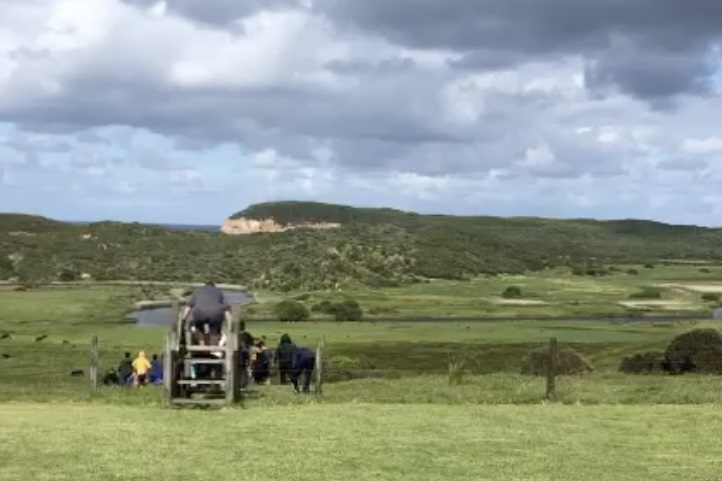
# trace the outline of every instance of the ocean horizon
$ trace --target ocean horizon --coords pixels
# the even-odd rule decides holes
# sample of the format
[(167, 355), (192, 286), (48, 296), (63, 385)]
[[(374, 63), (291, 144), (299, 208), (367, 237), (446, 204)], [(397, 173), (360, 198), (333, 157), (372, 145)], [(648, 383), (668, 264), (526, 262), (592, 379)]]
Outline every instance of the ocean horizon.
[[(211, 231), (215, 232), (220, 230), (221, 225), (185, 224), (181, 224), (149, 222), (137, 222), (138, 224), (150, 226), (154, 226), (172, 230)], [(104, 221), (63, 221), (75, 225), (88, 225)], [(122, 222), (126, 224), (131, 222)]]

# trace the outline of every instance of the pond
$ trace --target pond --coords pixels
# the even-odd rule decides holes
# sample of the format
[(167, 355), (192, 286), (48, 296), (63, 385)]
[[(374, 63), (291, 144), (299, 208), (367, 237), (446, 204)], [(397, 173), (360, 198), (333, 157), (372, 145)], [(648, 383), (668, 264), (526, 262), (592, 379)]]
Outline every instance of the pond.
[[(171, 325), (173, 314), (173, 308), (168, 306), (160, 306), (136, 310), (128, 314), (127, 318), (133, 320), (138, 327), (163, 327)], [(223, 290), (224, 294), (228, 302), (233, 305), (238, 305), (247, 303), (253, 300), (252, 294), (244, 291), (237, 291)]]

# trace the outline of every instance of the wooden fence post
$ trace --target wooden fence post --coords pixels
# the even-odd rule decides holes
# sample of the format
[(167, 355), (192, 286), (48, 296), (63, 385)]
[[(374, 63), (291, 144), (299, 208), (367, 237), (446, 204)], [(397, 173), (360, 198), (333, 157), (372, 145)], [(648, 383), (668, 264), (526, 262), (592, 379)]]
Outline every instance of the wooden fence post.
[(556, 388), (555, 381), (557, 366), (557, 338), (551, 337), (549, 343), (549, 357), (547, 369), (546, 394), (547, 401), (556, 401)]
[(91, 391), (93, 392), (97, 391), (98, 383), (98, 363), (99, 359), (98, 352), (98, 335), (93, 335), (91, 339), (90, 348), (90, 352), (91, 356), (89, 374)]
[(323, 365), (325, 345), (325, 340), (323, 336), (318, 339), (316, 348), (315, 367), (315, 395), (322, 395), (323, 371)]

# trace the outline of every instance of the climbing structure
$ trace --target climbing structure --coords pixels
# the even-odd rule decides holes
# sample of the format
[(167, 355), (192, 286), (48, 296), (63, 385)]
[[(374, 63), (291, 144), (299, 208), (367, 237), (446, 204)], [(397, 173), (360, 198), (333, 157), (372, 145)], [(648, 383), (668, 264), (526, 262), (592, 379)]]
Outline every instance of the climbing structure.
[[(174, 321), (166, 337), (164, 365), (164, 381), (165, 401), (167, 405), (218, 405), (233, 404), (240, 399), (244, 373), (241, 367), (239, 350), (241, 339), (235, 322), (224, 322), (221, 336), (209, 334), (193, 333), (181, 317), (179, 305), (175, 305)], [(219, 347), (220, 338), (226, 339), (224, 345)]]

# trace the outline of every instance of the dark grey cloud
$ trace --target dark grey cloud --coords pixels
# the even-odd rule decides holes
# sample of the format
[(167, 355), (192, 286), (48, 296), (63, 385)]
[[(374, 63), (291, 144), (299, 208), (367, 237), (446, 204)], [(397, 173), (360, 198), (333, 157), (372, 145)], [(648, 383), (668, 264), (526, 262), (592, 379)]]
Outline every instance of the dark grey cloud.
[[(382, 35), (391, 41), (410, 47), (433, 49), (449, 49), (466, 54), (462, 59), (449, 63), (458, 68), (492, 69), (513, 66), (523, 62), (552, 56), (572, 54), (583, 55), (591, 64), (588, 73), (590, 87), (599, 91), (600, 86), (614, 84), (625, 92), (640, 98), (653, 100), (683, 93), (695, 94), (707, 91), (706, 81), (712, 72), (706, 60), (710, 47), (722, 36), (722, 2), (715, 0), (462, 0), (364, 0), (316, 0), (315, 8), (342, 24)], [(630, 47), (620, 51), (619, 39)]]
[[(261, 10), (269, 10), (292, 7), (301, 7), (304, 3), (299, 0), (167, 0), (166, 5), (169, 12), (187, 17), (205, 23), (215, 25), (229, 25), (242, 18)], [(122, 0), (126, 3), (143, 8), (150, 8), (159, 3), (159, 0)]]

